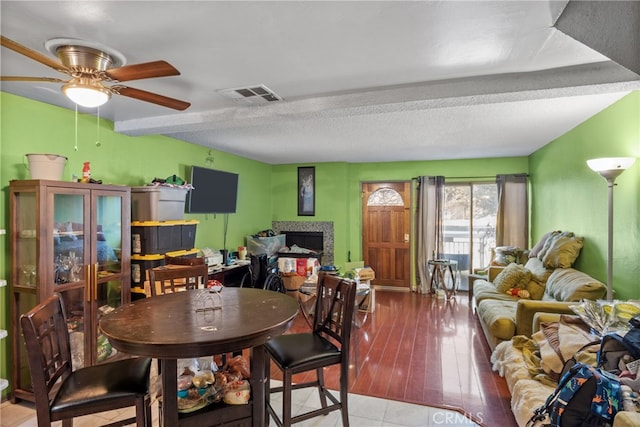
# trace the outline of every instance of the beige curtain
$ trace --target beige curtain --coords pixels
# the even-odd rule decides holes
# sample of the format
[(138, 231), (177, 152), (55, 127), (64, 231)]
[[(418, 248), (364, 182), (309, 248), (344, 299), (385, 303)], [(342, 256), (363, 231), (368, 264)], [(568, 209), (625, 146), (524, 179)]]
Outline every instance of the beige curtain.
[(417, 286), (416, 291), (420, 293), (429, 293), (430, 275), (427, 263), (429, 259), (439, 255), (442, 251), (442, 245), (443, 225), (442, 221), (444, 186), (444, 176), (438, 176), (434, 177), (422, 176), (417, 179), (418, 183), (417, 198), (416, 223), (416, 232), (415, 241), (417, 242), (416, 259), (415, 261), (417, 278), (416, 282)]
[(496, 246), (515, 246), (524, 249), (528, 247), (528, 232), (529, 228), (528, 219), (528, 213), (527, 174), (516, 174), (514, 175), (497, 175), (496, 180), (498, 187), (498, 209), (496, 223)]

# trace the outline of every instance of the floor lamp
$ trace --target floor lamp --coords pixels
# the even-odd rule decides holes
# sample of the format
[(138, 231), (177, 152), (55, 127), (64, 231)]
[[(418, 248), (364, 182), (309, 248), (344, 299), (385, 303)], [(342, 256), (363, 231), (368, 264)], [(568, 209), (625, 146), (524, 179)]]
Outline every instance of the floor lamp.
[(613, 289), (612, 285), (613, 281), (612, 274), (613, 236), (613, 188), (615, 184), (615, 179), (625, 170), (632, 166), (635, 161), (634, 157), (621, 157), (619, 158), (602, 158), (592, 159), (587, 161), (589, 168), (598, 173), (607, 181), (608, 189), (608, 240), (607, 263), (607, 300), (611, 301), (613, 298)]

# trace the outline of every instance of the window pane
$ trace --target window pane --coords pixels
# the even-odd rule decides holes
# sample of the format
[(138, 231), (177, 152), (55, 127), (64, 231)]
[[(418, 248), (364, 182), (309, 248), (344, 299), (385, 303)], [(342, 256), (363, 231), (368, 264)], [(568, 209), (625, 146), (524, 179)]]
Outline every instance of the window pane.
[(367, 201), (367, 206), (404, 206), (404, 203), (401, 194), (395, 190), (390, 188), (380, 188), (374, 192), (370, 195)]
[(493, 183), (485, 184), (473, 184), (473, 224), (472, 255), (473, 263), (472, 268), (482, 268), (487, 266), (490, 261), (490, 249), (495, 247), (495, 238), (496, 218), (498, 201), (497, 190), (497, 185)]
[(458, 271), (465, 271), (469, 269), (469, 264), (471, 251), (470, 241), (471, 211), (471, 184), (457, 184), (445, 185), (443, 223), (444, 227), (443, 246), (443, 254), (440, 254), (442, 258), (458, 261)]
[(443, 252), (440, 257), (458, 262), (458, 270), (462, 276), (461, 285), (463, 289), (467, 282), (468, 275), (473, 269), (486, 267), (490, 261), (490, 249), (495, 246), (495, 226), (497, 207), (497, 187), (495, 183), (454, 183), (456, 184), (445, 184), (443, 220), (444, 229), (443, 244)]

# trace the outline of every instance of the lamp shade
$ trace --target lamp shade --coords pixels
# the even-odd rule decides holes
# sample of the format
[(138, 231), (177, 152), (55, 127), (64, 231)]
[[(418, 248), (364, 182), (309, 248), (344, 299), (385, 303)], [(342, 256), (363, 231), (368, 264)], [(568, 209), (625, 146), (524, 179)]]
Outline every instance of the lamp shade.
[(618, 176), (625, 170), (632, 166), (636, 159), (632, 157), (612, 157), (610, 158), (599, 158), (587, 160), (587, 164), (589, 168), (603, 176), (608, 181), (613, 182), (617, 176)]
[(110, 98), (110, 91), (98, 83), (92, 81), (89, 79), (79, 78), (73, 80), (62, 87), (63, 93), (70, 99), (77, 104), (84, 107), (91, 108), (99, 107), (107, 102)]

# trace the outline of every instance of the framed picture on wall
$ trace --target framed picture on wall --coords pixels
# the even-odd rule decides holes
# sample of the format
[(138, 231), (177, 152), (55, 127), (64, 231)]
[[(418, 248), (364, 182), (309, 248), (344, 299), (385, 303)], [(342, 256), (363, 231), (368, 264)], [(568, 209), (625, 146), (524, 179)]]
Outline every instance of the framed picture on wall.
[(298, 216), (315, 216), (315, 167), (310, 167), (298, 167)]

